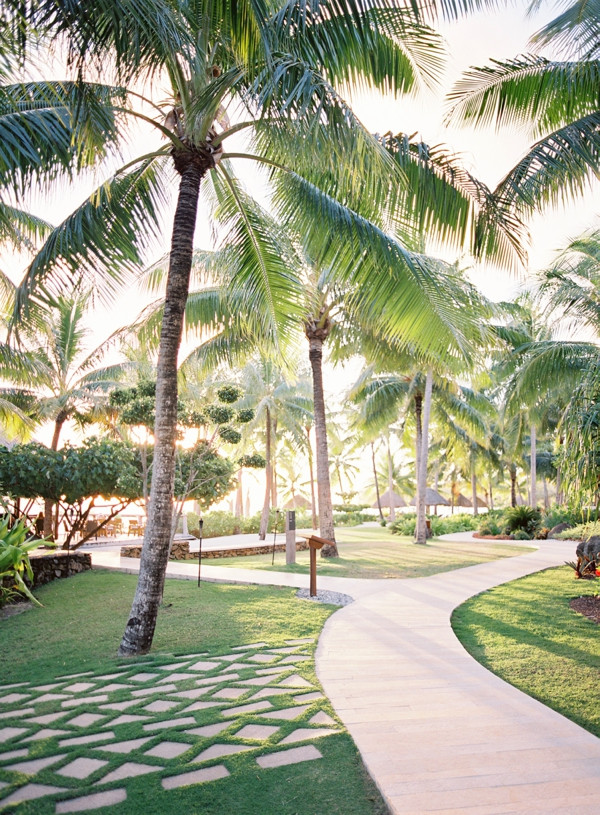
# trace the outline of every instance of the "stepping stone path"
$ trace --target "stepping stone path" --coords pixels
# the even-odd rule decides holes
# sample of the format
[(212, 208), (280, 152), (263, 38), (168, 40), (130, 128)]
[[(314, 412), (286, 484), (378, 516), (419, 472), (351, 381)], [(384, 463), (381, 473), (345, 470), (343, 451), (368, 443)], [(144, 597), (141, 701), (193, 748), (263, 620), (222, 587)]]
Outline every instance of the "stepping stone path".
[[(44, 810), (57, 813), (84, 812), (119, 804), (128, 799), (128, 782), (143, 775), (160, 795), (176, 795), (180, 787), (209, 783), (235, 774), (239, 753), (255, 762), (256, 773), (323, 758), (317, 746), (325, 736), (343, 731), (325, 708), (327, 702), (319, 688), (301, 674), (305, 666), (312, 666), (312, 639), (288, 640), (285, 647), (272, 648), (266, 642), (237, 646), (226, 655), (196, 654), (171, 658), (159, 655), (134, 664), (122, 662), (109, 674), (95, 675), (91, 672), (59, 677), (40, 687), (26, 682), (0, 686), (0, 814), (6, 806), (18, 807), (21, 802), (44, 800)], [(47, 726), (58, 720), (59, 729)]]

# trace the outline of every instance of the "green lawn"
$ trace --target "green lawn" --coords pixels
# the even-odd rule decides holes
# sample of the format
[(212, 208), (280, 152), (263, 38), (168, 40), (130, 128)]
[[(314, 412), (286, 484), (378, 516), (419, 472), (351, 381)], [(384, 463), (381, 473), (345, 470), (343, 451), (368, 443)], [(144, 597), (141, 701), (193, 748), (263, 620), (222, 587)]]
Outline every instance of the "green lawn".
[[(416, 578), (525, 553), (530, 547), (503, 544), (495, 541), (479, 541), (457, 542), (433, 539), (424, 546), (414, 544), (411, 538), (394, 535), (385, 528), (343, 528), (335, 530), (340, 558), (318, 558), (318, 573), (322, 575), (356, 578)], [(297, 552), (297, 563), (292, 566), (285, 566), (285, 552), (276, 552), (273, 566), (271, 554), (245, 557), (206, 559), (206, 564), (211, 565), (285, 572), (307, 573), (309, 569), (309, 551)]]
[[(351, 739), (338, 720), (339, 732), (313, 741), (324, 759), (260, 771), (252, 750), (225, 758), (232, 775), (214, 782), (184, 787), (174, 791), (164, 791), (159, 781), (165, 774), (157, 772), (127, 781), (128, 800), (111, 807), (95, 810), (101, 815), (189, 815), (195, 813), (261, 815), (312, 815), (325, 812), (342, 815), (384, 815), (388, 810), (367, 774)], [(86, 681), (118, 671), (132, 662), (115, 658), (136, 585), (136, 577), (115, 572), (92, 571), (39, 588), (35, 594), (44, 605), (0, 621), (3, 656), (2, 684), (25, 682), (44, 686), (63, 674), (91, 672)], [(308, 682), (318, 687), (314, 666), (314, 651), (321, 628), (335, 608), (296, 599), (294, 590), (251, 586), (203, 584), (199, 589), (193, 581), (167, 580), (151, 656), (135, 660), (131, 671), (159, 671), (185, 654), (221, 655), (243, 644), (265, 642), (271, 647), (282, 647), (289, 639), (313, 638), (315, 642), (302, 647), (311, 656), (294, 669)], [(321, 710), (336, 719), (327, 699), (320, 698), (296, 720), (282, 723), (281, 736), (299, 726), (310, 726), (309, 718)], [(45, 798), (19, 804), (9, 810), (17, 815), (54, 815), (54, 800)], [(124, 758), (84, 746), (71, 748), (67, 761), (79, 756), (98, 756), (116, 767)], [(36, 741), (29, 758), (43, 757), (61, 752), (54, 737)], [(54, 775), (52, 766), (36, 775), (35, 782), (74, 787), (81, 782)], [(248, 713), (238, 717), (227, 732), (209, 740), (235, 743), (238, 724), (261, 722)], [(171, 762), (165, 773), (194, 769), (188, 752)], [(118, 740), (139, 738), (140, 724), (121, 724)], [(50, 714), (61, 711), (61, 702), (50, 700), (36, 705), (36, 713)], [(209, 724), (218, 716), (211, 707), (195, 713), (198, 724)], [(126, 757), (130, 761), (147, 762), (144, 752), (153, 741)], [(107, 713), (91, 703), (78, 708), (76, 713)], [(173, 738), (194, 747), (190, 737), (173, 730)], [(15, 776), (0, 767), (0, 781), (11, 784)], [(277, 708), (294, 703), (284, 694), (273, 701)], [(92, 793), (96, 775), (91, 775), (84, 794)], [(1, 746), (7, 751), (23, 745), (9, 741)], [(263, 750), (280, 749), (267, 737)], [(0, 697), (0, 712), (12, 709)], [(101, 733), (102, 723), (91, 726), (91, 731)], [(4, 719), (0, 724), (14, 726), (14, 719)], [(115, 691), (115, 702), (128, 691)], [(9, 795), (11, 788), (3, 787), (1, 796)], [(184, 686), (196, 687), (192, 678)], [(168, 721), (171, 713), (158, 714)]]
[(469, 600), (455, 611), (452, 620), (454, 630), (467, 651), (482, 664), (503, 679), (584, 727), (600, 737), (600, 706), (598, 702), (598, 686), (600, 663), (600, 639), (598, 625), (570, 609), (569, 602), (572, 598), (598, 592), (598, 581), (574, 581), (571, 568), (560, 567), (535, 574), (495, 588)]

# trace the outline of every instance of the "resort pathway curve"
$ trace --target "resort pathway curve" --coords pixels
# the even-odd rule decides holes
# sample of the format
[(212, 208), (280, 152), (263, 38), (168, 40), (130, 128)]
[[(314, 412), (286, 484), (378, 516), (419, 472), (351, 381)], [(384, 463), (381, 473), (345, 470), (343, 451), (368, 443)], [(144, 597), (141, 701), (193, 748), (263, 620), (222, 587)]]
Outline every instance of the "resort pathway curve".
[[(563, 562), (571, 553), (563, 541), (544, 541), (531, 553), (418, 579), (402, 580), (355, 580), (319, 577), (319, 587), (351, 595), (356, 601), (330, 617), (320, 638), (317, 654), (317, 674), (335, 709), (353, 737), (365, 763), (394, 815), (460, 815), (596, 815), (600, 810), (600, 739), (494, 676), (469, 656), (453, 633), (450, 623), (451, 612), (468, 598), (494, 586)], [(203, 579), (221, 581), (307, 587), (308, 576), (202, 565)], [(93, 557), (95, 564), (136, 572), (140, 562), (100, 553)], [(194, 580), (198, 566), (170, 563), (168, 576)]]

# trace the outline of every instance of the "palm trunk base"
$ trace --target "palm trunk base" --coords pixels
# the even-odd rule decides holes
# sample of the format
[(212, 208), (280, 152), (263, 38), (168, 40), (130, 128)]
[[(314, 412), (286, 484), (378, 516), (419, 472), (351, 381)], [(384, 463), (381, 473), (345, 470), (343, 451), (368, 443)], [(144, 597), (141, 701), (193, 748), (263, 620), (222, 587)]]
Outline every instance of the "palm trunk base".
[(326, 544), (321, 548), (320, 553), (321, 557), (324, 558), (338, 557), (339, 555), (336, 544), (335, 543), (331, 545), (330, 544)]

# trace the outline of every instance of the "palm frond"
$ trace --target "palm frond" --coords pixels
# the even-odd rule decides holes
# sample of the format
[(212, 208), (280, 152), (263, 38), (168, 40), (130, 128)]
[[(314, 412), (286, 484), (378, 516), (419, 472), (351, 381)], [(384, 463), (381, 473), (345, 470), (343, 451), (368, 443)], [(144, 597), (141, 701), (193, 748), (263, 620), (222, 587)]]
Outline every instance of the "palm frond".
[(122, 106), (127, 102), (124, 89), (94, 84), (67, 82), (30, 82), (0, 86), (0, 184), (20, 194), (33, 181), (49, 184), (61, 173), (71, 176), (82, 169), (96, 165), (114, 148), (119, 134), (119, 120), (114, 111), (114, 105)]
[[(593, 59), (599, 55), (600, 41), (600, 2), (596, 0), (575, 0), (575, 2), (570, 2), (565, 10), (547, 23), (532, 36), (530, 42), (539, 49), (550, 44), (556, 52), (565, 53), (568, 57), (575, 56), (581, 59)], [(538, 0), (530, 6), (532, 12), (541, 4)]]
[(127, 173), (118, 174), (93, 193), (81, 206), (51, 233), (31, 264), (16, 292), (15, 323), (28, 314), (32, 301), (53, 303), (63, 290), (70, 290), (82, 280), (87, 288), (94, 288), (99, 296), (107, 301), (125, 284), (132, 281), (132, 274), (138, 271), (143, 259), (143, 253), (153, 237), (157, 237), (160, 221), (160, 208), (164, 201), (163, 164), (154, 160), (147, 160)]

